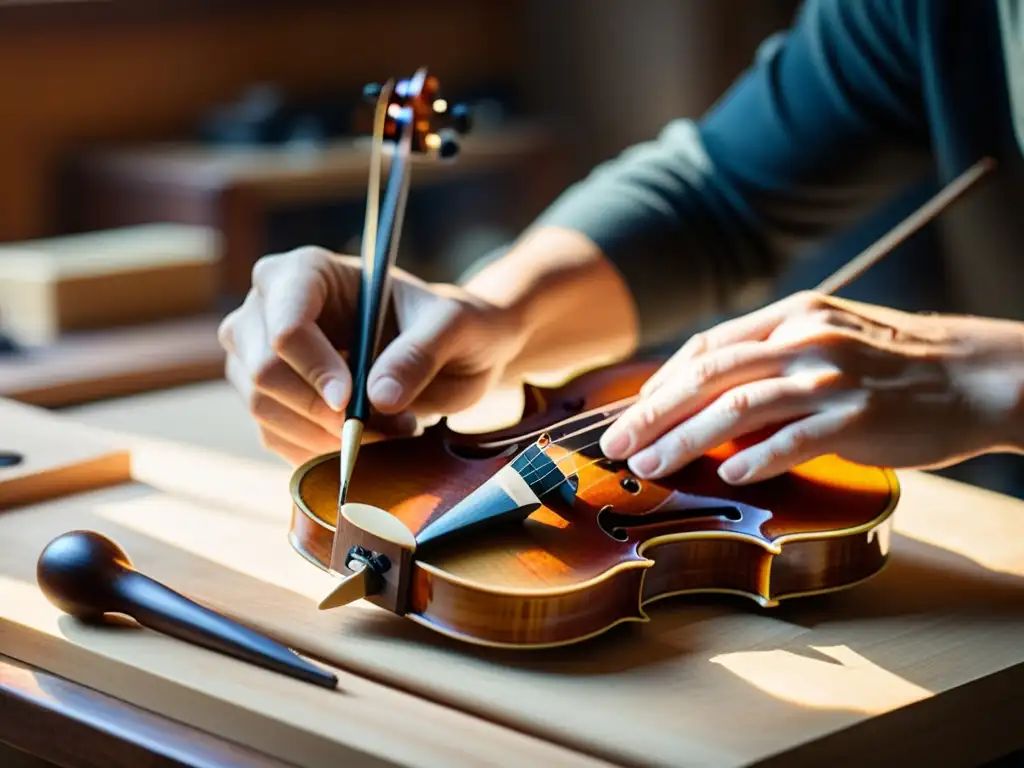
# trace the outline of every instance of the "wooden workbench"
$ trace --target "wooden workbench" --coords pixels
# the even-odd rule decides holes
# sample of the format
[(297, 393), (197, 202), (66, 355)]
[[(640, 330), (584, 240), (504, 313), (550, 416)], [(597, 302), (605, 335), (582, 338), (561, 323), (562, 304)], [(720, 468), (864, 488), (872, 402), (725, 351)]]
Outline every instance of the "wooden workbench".
[[(369, 144), (365, 138), (350, 138), (298, 149), (292, 146), (222, 148), (178, 142), (88, 151), (71, 161), (68, 175), (72, 201), (67, 206), (72, 218), (66, 223), (72, 231), (87, 231), (160, 220), (215, 227), (221, 235), (221, 292), (235, 300), (243, 299), (251, 284), (251, 269), (256, 260), (270, 251), (267, 241), (267, 217), (271, 212), (355, 198), (361, 207), (365, 195), (369, 162)], [(514, 231), (528, 225), (564, 186), (564, 175), (548, 127), (528, 122), (475, 130), (464, 138), (458, 162), (443, 166), (413, 158), (412, 187), (491, 174), (511, 173), (513, 196), (506, 224)]]
[[(330, 581), (295, 555), (287, 544), (289, 468), (261, 450), (243, 409), (224, 384), (197, 386), (92, 406), (59, 416), (2, 402), (0, 441), (44, 463), (95, 458), (114, 484), (96, 488), (96, 471), (57, 492), (49, 482), (24, 487), (32, 502), (0, 514), (0, 653), (14, 660), (0, 676), (0, 741), (32, 740), (31, 728), (13, 726), (3, 712), (46, 709), (53, 723), (74, 721), (74, 710), (101, 719), (128, 705), (150, 711), (121, 719), (123, 731), (105, 736), (106, 759), (79, 750), (63, 755), (66, 765), (139, 765), (139, 753), (168, 752), (187, 743), (207, 757), (179, 764), (440, 765), (978, 765), (1024, 745), (1024, 503), (921, 473), (904, 473), (890, 565), (879, 576), (854, 590), (765, 612), (744, 601), (679, 599), (652, 606), (650, 624), (625, 627), (584, 645), (543, 652), (486, 651), (458, 644), (362, 603), (332, 613), (315, 610)], [(73, 527), (97, 528), (123, 544), (139, 567), (183, 591), (253, 622), (337, 669), (342, 681), (337, 693), (316, 689), (144, 631), (83, 626), (52, 610), (34, 585), (34, 560), (49, 539)], [(89, 687), (97, 703), (75, 697), (73, 684)]]

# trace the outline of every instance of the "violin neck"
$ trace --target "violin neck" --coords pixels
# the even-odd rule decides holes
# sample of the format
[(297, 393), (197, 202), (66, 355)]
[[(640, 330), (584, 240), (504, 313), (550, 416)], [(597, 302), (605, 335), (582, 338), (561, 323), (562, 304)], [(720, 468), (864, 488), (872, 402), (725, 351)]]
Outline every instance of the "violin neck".
[(358, 331), (352, 347), (350, 359), (353, 366), (353, 392), (348, 409), (348, 417), (364, 422), (368, 419), (370, 410), (367, 389), (368, 373), (379, 347), (385, 310), (390, 300), (390, 288), (389, 273), (396, 260), (409, 190), (411, 126), (405, 125), (392, 160), (380, 220), (380, 226), (373, 249), (367, 255), (371, 257), (371, 264), (364, 263), (361, 286), (357, 302)]

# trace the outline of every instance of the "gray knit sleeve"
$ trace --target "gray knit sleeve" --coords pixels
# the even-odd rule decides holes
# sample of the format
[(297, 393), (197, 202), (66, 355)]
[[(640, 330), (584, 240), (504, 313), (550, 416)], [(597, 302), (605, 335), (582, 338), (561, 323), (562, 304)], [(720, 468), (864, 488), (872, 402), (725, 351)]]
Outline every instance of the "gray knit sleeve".
[(539, 226), (559, 226), (581, 231), (608, 256), (626, 281), (638, 304), (643, 343), (654, 343), (679, 332), (681, 325), (705, 313), (721, 311), (738, 289), (752, 279), (774, 275), (778, 266), (771, 251), (760, 241), (758, 231), (731, 208), (717, 187), (714, 167), (703, 146), (695, 122), (680, 119), (668, 125), (655, 140), (635, 146), (594, 170), (587, 178), (568, 189), (535, 223)]
[(579, 230), (597, 244), (622, 274), (638, 303), (643, 344), (656, 343), (679, 334), (704, 314), (734, 310), (739, 291), (776, 276), (792, 261), (921, 177), (927, 170), (926, 133), (915, 39), (917, 0), (810, 0), (791, 30), (771, 38), (760, 49), (754, 64), (702, 119), (673, 121), (654, 138), (605, 163), (563, 193), (535, 223)]

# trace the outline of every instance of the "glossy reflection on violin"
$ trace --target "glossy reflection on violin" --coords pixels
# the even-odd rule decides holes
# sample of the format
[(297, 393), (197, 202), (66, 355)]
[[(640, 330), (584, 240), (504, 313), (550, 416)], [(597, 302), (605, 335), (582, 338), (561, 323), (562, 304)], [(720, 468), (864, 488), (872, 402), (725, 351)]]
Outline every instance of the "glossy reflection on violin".
[[(667, 479), (649, 482), (632, 476), (625, 464), (605, 461), (596, 448), (602, 424), (610, 422), (616, 404), (633, 396), (661, 361), (624, 363), (584, 374), (556, 389), (528, 388), (525, 411), (516, 426), (483, 435), (459, 435), (440, 424), (415, 437), (365, 445), (350, 490), (350, 500), (375, 507), (400, 520), (411, 535), (407, 547), (343, 520), (345, 543), (388, 552), (390, 568), (381, 578), (387, 589), (366, 599), (441, 633), (471, 643), (520, 648), (560, 645), (585, 640), (625, 621), (647, 621), (644, 605), (660, 598), (688, 592), (740, 593), (767, 607), (787, 598), (848, 588), (880, 571), (888, 556), (888, 534), (900, 487), (890, 470), (864, 467), (831, 456), (817, 459), (773, 480), (745, 487), (728, 486), (717, 476), (717, 466), (736, 449), (726, 444)], [(294, 473), (292, 488), (294, 506), (291, 540), (296, 550), (320, 568), (328, 568), (337, 515), (338, 456), (331, 454), (313, 459)]]

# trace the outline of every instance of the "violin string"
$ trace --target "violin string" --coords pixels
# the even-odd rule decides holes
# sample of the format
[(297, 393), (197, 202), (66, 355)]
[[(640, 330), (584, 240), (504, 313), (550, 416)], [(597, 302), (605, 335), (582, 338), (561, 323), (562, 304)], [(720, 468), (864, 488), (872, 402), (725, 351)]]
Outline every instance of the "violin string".
[[(574, 467), (572, 473), (566, 474), (563, 478), (550, 488), (542, 491), (537, 498), (543, 498), (559, 488), (562, 484), (567, 482), (572, 477), (588, 467), (598, 464), (606, 459), (600, 458), (590, 460), (583, 464)], [(582, 451), (599, 443), (600, 438), (573, 450), (568, 456), (554, 462), (554, 466), (537, 480), (531, 482), (538, 482), (560, 470), (560, 464), (573, 459)], [(579, 496), (592, 489), (599, 484), (614, 478), (615, 474), (607, 474), (585, 486), (575, 490), (574, 495)], [(535, 468), (532, 461), (528, 459), (528, 463)]]
[(587, 419), (599, 414), (618, 409), (623, 410), (641, 398), (638, 394), (605, 404), (580, 413), (553, 424), (547, 425), (532, 432), (519, 434), (512, 438), (480, 443), (479, 448), (495, 448), (528, 438), (533, 438)]
[[(609, 414), (601, 420), (551, 441), (538, 451), (546, 456), (547, 450), (556, 445), (560, 445), (564, 442), (607, 425), (615, 421), (632, 401), (638, 398), (626, 398), (610, 405), (595, 409), (552, 426), (551, 429), (582, 420), (583, 416), (589, 417), (601, 413)], [(596, 444), (595, 441), (577, 449), (569, 449), (575, 451), (583, 450)], [(527, 462), (534, 467), (532, 459), (528, 457)], [(619, 403), (626, 403), (620, 408)]]
[[(548, 450), (573, 438), (588, 434), (615, 421), (624, 409), (637, 400), (640, 396), (631, 396), (577, 415), (559, 424), (570, 424), (601, 413), (609, 413), (603, 419), (552, 441), (538, 451), (547, 457)], [(600, 438), (580, 446), (569, 448), (569, 455), (553, 461), (553, 466), (539, 477), (530, 478), (528, 474), (536, 474), (542, 470), (533, 463), (533, 457), (526, 456), (527, 464), (533, 472), (522, 476), (529, 483), (540, 482), (561, 469), (561, 465), (574, 460), (580, 452), (599, 444)], [(555, 490), (572, 475), (567, 475), (553, 487), (544, 491), (544, 496)], [(576, 468), (574, 473), (598, 463), (604, 459), (596, 459)], [(560, 426), (556, 424), (552, 428)], [(583, 492), (578, 489), (577, 493)]]
[[(951, 182), (883, 237), (816, 287), (819, 293), (831, 294), (850, 282), (890, 251), (897, 244), (919, 229), (965, 193), (976, 183), (996, 166), (992, 158), (984, 157)], [(629, 405), (640, 398), (636, 395), (580, 414), (526, 436), (539, 434), (570, 425), (599, 413), (614, 411), (619, 404)], [(606, 419), (571, 433), (551, 442), (538, 452), (547, 455), (548, 448), (601, 427), (616, 419), (616, 414)], [(569, 455), (552, 463), (555, 465), (535, 481), (541, 481), (560, 468), (560, 463), (574, 459), (579, 452), (599, 443), (600, 439), (577, 449), (570, 449)], [(533, 462), (533, 458), (527, 457), (527, 464), (535, 473), (540, 471)], [(569, 479), (567, 475), (564, 479), (543, 494), (549, 493)], [(576, 469), (576, 472), (602, 460), (598, 459)]]
[[(599, 444), (600, 438), (576, 448), (571, 449), (568, 455), (552, 462), (552, 466), (542, 475), (538, 478), (532, 479), (523, 477), (529, 483), (540, 482), (561, 469), (562, 464), (575, 460), (578, 454), (589, 448)], [(551, 488), (544, 491), (544, 496), (556, 489), (572, 475), (586, 468), (597, 464), (606, 459), (600, 458), (591, 460), (580, 466), (574, 466), (574, 472), (566, 476)], [(527, 461), (531, 468), (537, 472), (541, 471), (529, 457)], [(578, 432), (575, 436), (591, 430), (587, 428)], [(544, 453), (554, 442), (540, 451)], [(596, 424), (594, 428), (601, 426), (603, 424)], [(565, 439), (575, 435), (568, 435)], [(581, 493), (582, 489), (576, 492)]]
[[(552, 467), (540, 477), (532, 480), (524, 476), (528, 483), (539, 482), (560, 470), (560, 465), (574, 459), (582, 451), (599, 443), (601, 439), (582, 445), (579, 449), (572, 449), (569, 454), (561, 459), (554, 461)], [(571, 477), (586, 468), (599, 463), (605, 459), (593, 459), (582, 465), (574, 466), (572, 473), (564, 475), (562, 479), (550, 488), (543, 490), (537, 498), (543, 498), (556, 490)], [(576, 489), (575, 494), (579, 495), (591, 489), (598, 484), (615, 476), (610, 473), (582, 488)], [(533, 462), (532, 458), (527, 457), (527, 462), (532, 470), (541, 471)], [(540, 450), (543, 452), (546, 448)]]
[[(552, 466), (538, 478), (530, 478), (524, 475), (524, 480), (531, 484), (540, 482), (551, 475), (561, 470), (562, 465), (575, 460), (581, 452), (600, 443), (600, 438), (577, 447), (569, 448), (569, 454), (552, 462)], [(539, 453), (546, 455), (549, 448), (575, 437), (585, 435), (614, 421), (619, 416), (611, 415), (602, 420), (553, 441), (543, 448), (539, 449)], [(573, 472), (565, 475), (562, 479), (550, 488), (543, 491), (538, 497), (546, 496), (558, 488), (572, 476), (589, 467), (598, 464), (606, 458), (590, 459), (584, 464), (573, 467)], [(615, 476), (606, 474), (604, 477), (574, 492), (578, 495), (593, 488), (597, 484)], [(532, 457), (527, 457), (527, 463), (534, 473), (540, 472), (541, 468), (534, 465)]]
[[(574, 437), (579, 437), (609, 424), (619, 417), (617, 413), (600, 421), (552, 441), (542, 448), (539, 448), (539, 453), (546, 456), (549, 449)], [(582, 451), (599, 444), (601, 438), (593, 441), (576, 448), (569, 448), (569, 455), (553, 461), (553, 467), (540, 477), (532, 480), (524, 476), (528, 482), (539, 482), (560, 468), (561, 463), (574, 459), (576, 455)], [(537, 472), (542, 470), (533, 463), (533, 457), (527, 457), (527, 462), (530, 468)]]
[[(569, 474), (565, 474), (557, 483), (550, 488), (544, 490), (537, 497), (541, 499), (558, 489), (562, 484), (567, 482), (574, 475), (586, 468), (600, 463), (603, 459), (593, 459), (582, 465), (575, 466), (573, 472)], [(607, 474), (585, 486), (575, 490), (575, 495), (579, 496), (601, 483), (614, 478), (615, 474)], [(557, 467), (548, 471), (541, 479), (550, 475), (558, 471)], [(574, 454), (566, 458), (574, 458)]]

